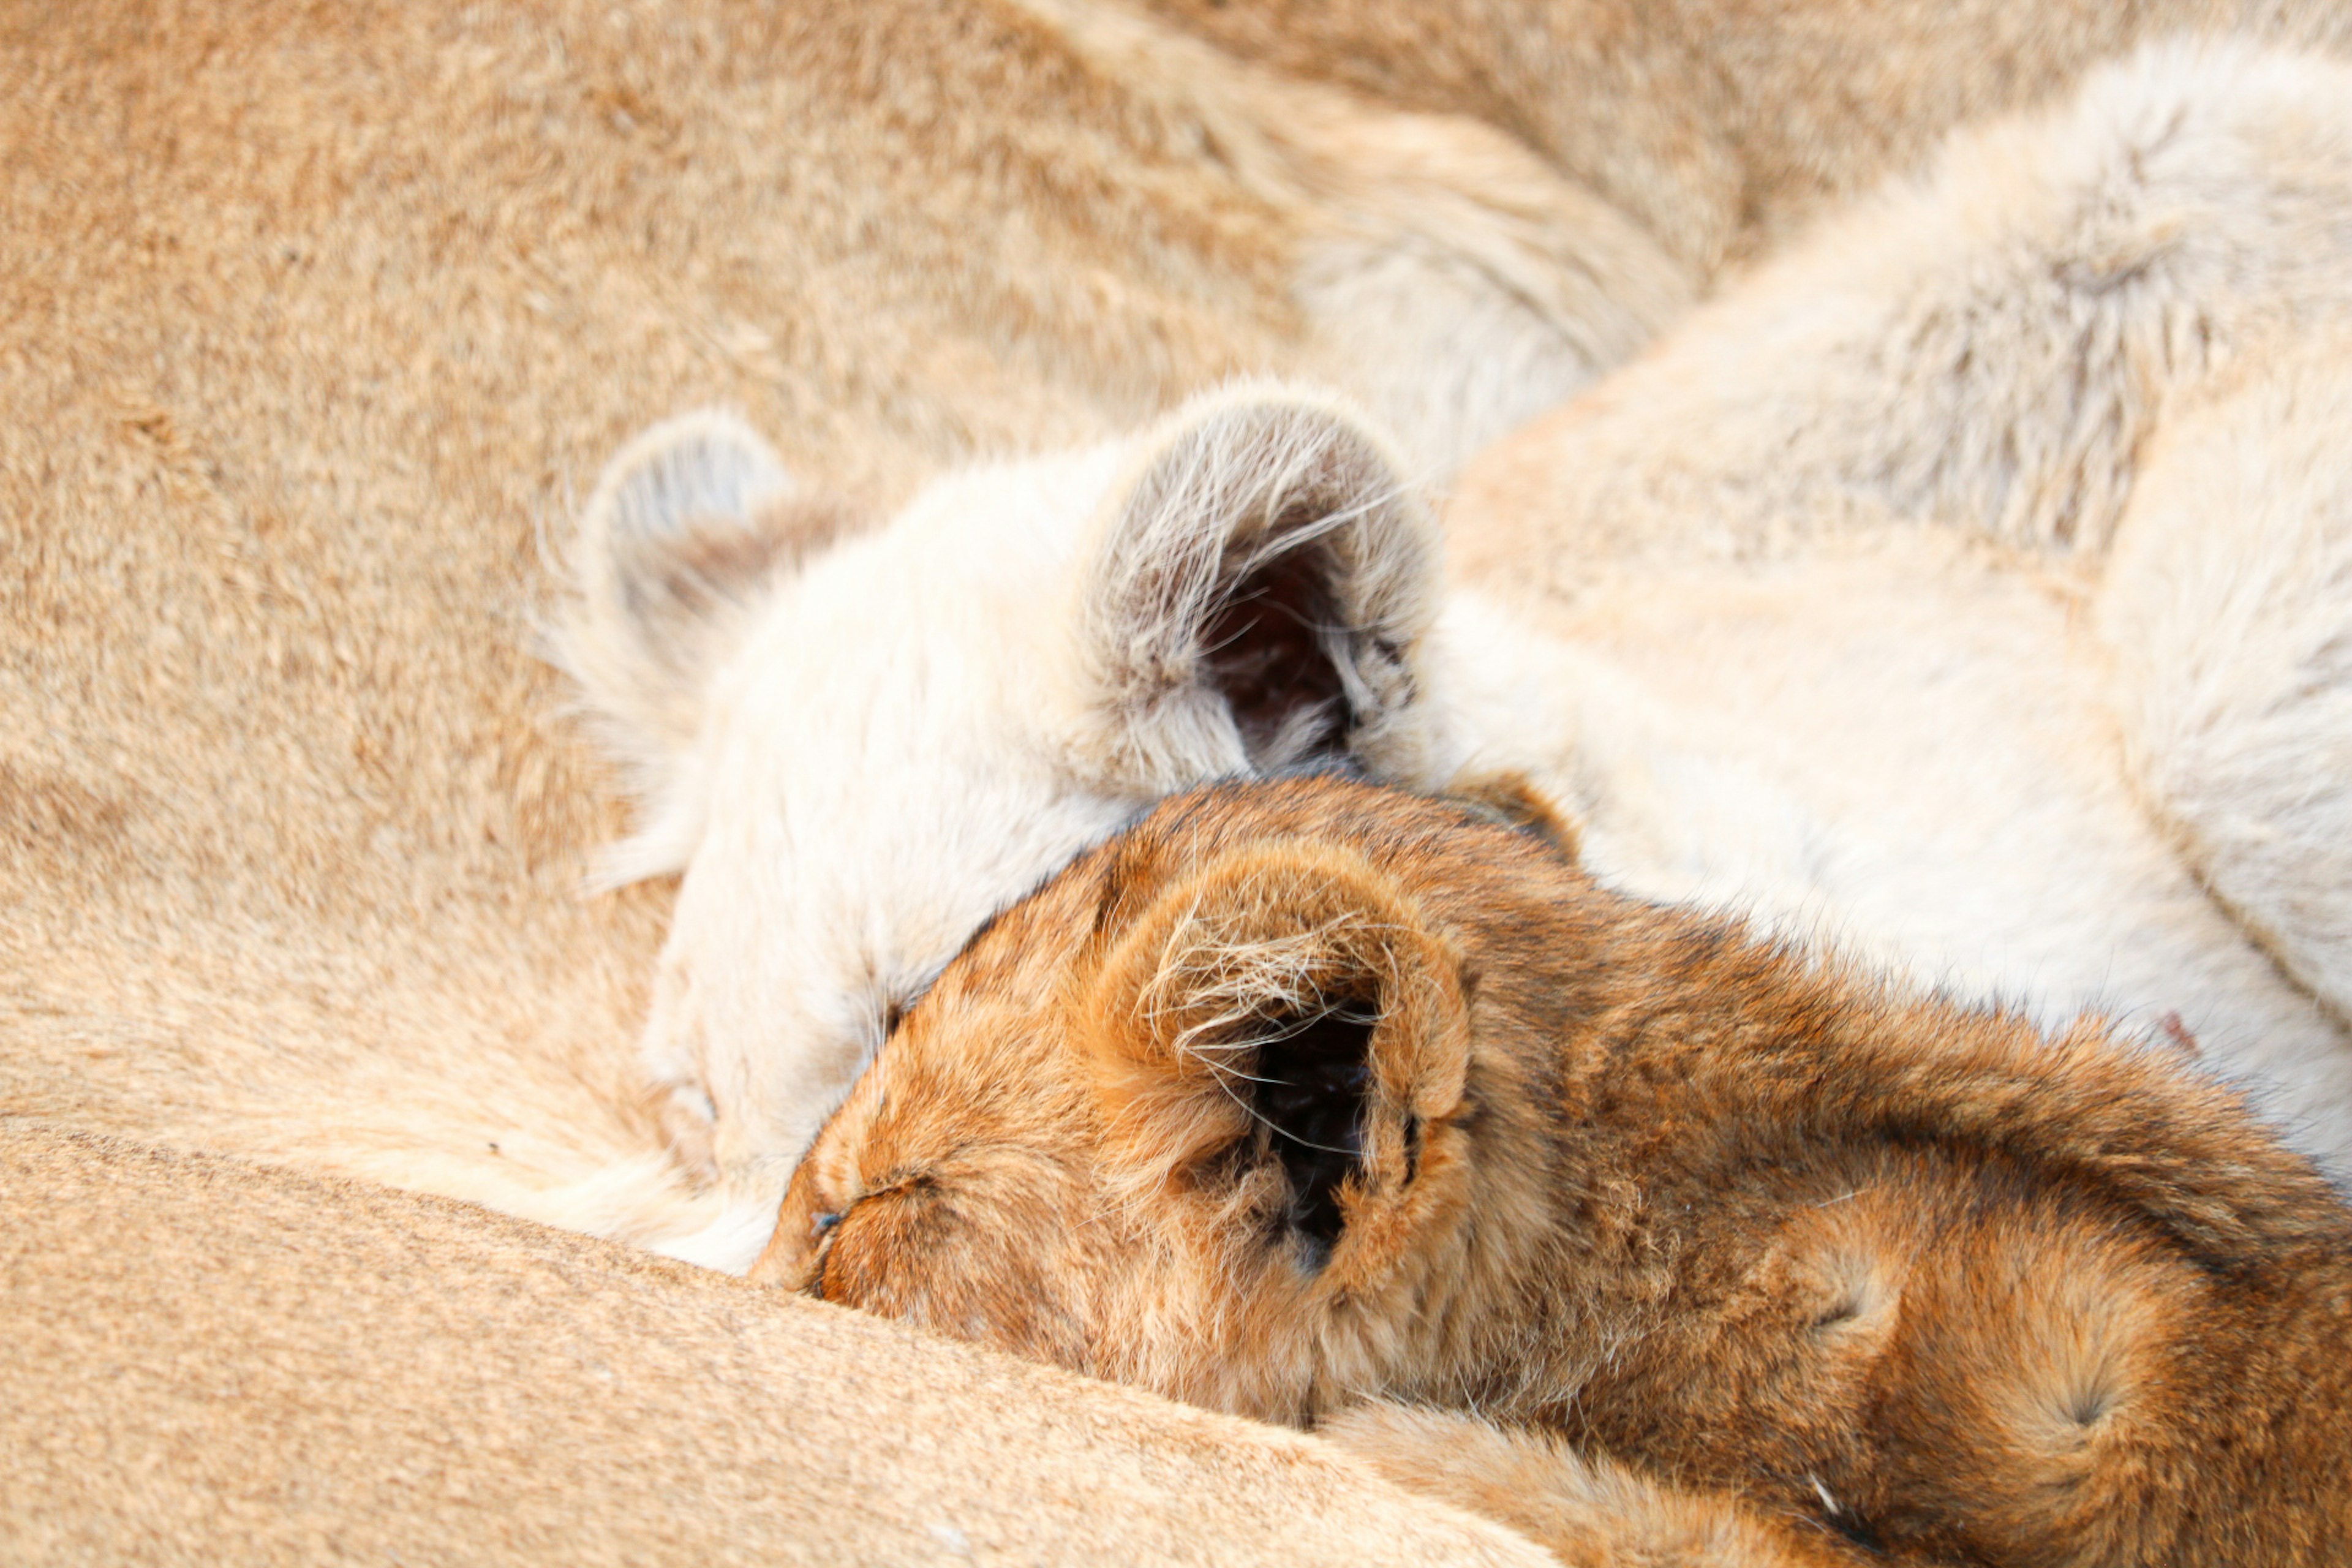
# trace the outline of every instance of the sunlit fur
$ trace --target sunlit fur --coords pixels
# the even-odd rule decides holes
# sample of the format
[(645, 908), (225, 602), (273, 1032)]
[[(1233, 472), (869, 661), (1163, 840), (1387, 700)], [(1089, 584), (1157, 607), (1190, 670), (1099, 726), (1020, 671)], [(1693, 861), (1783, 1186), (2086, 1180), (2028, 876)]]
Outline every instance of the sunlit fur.
[(1184, 1406), (645, 1256), (641, 1251), (417, 1194), (61, 1132), (32, 1118), (0, 1118), (0, 1190), (8, 1195), (9, 1244), (0, 1257), (0, 1560), (14, 1568), (99, 1564), (296, 1565), (356, 1561), (497, 1568), (626, 1563), (793, 1568), (952, 1563), (1217, 1563), (1218, 1568), (1543, 1568), (1543, 1552), (1493, 1523), (1398, 1489), (1310, 1436)]
[[(2352, 879), (2344, 865), (2352, 490), (2335, 455), (2352, 426), (2352, 70), (2286, 54), (2166, 47), (2095, 75), (2073, 103), (1960, 135), (1927, 174), (1881, 191), (1759, 268), (1627, 367), (1465, 468), (1437, 533), (1419, 498), (1413, 462), (1334, 395), (1265, 382), (1205, 395), (1126, 441), (950, 474), (885, 521), (811, 555), (708, 542), (771, 531), (806, 498), (734, 514), (655, 510), (629, 566), (583, 579), (640, 585), (635, 620), (583, 601), (566, 646), (640, 787), (640, 827), (613, 862), (629, 875), (683, 874), (645, 1036), (649, 1066), (680, 1108), (677, 1133), (735, 1192), (724, 1234), (668, 1244), (714, 1263), (749, 1259), (782, 1176), (901, 1006), (984, 917), (1152, 799), (1196, 782), (1335, 759), (1417, 789), (1516, 771), (1573, 823), (1587, 866), (1622, 891), (1737, 910), (1974, 997), (2016, 1003), (2047, 1026), (2099, 1007), (2150, 1037), (2191, 1037), (2213, 1064), (2292, 1114), (2289, 1136), (2326, 1158), (2352, 1154)], [(775, 466), (749, 431), (697, 426), (625, 454), (583, 524), (587, 555), (614, 539), (612, 497), (714, 492)], [(709, 626), (675, 616), (672, 561), (743, 561), (756, 583), (703, 595)], [(661, 464), (683, 449), (717, 471), (709, 486), (677, 485)], [(1278, 603), (1256, 647), (1233, 622), (1254, 601)]]
[[(2329, 1184), (2177, 1049), (2134, 1044), (2095, 1017), (2050, 1034), (2018, 1016), (1935, 1001), (1721, 921), (1610, 894), (1539, 840), (1437, 802), (1330, 779), (1199, 790), (1172, 799), (990, 925), (911, 1012), (800, 1167), (757, 1278), (1223, 1409), (1310, 1423), (1372, 1395), (1457, 1410), (1555, 1436), (1614, 1466), (1817, 1526), (1913, 1563), (2319, 1564), (2352, 1548), (2352, 1217)], [(1288, 1165), (1248, 1098), (1302, 1000), (1373, 1020), (1337, 1244), (1322, 1257), (1285, 1219)]]
[[(306, 5), (87, 3), (7, 12), (0, 110), (0, 880), (12, 915), (0, 931), (0, 1108), (75, 1127), (391, 1182), (637, 1243), (675, 1242), (726, 1217), (676, 1105), (658, 1121), (637, 1055), (670, 888), (582, 896), (647, 865), (599, 852), (634, 836), (624, 802), (701, 729), (701, 675), (742, 630), (742, 591), (788, 574), (804, 543), (888, 513), (929, 478), (987, 454), (1106, 439), (1240, 374), (1340, 380), (1415, 438), (1432, 469), (1624, 357), (1688, 303), (1695, 281), (1617, 215), (1494, 128), (1286, 81), (1150, 22), (1019, 0)], [(849, 1075), (884, 1016), (857, 969), (827, 972)], [(735, 530), (649, 549), (683, 515), (733, 518), (767, 501), (772, 538)], [(545, 660), (569, 564), (589, 639), (561, 639), (579, 684)], [(929, 929), (889, 914), (935, 965), (996, 894)], [(565, 545), (583, 506), (596, 514), (615, 578)], [(754, 1256), (774, 1211), (770, 1189), (733, 1260)], [(635, 478), (598, 489), (599, 468), (626, 447)], [(1023, 857), (1007, 893), (1059, 856)]]

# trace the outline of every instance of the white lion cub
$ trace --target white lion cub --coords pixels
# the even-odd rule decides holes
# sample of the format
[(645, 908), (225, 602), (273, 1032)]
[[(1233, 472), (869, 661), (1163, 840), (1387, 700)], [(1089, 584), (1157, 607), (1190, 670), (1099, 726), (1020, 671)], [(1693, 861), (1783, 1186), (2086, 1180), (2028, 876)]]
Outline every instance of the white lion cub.
[(740, 423), (704, 415), (657, 427), (616, 458), (583, 520), (582, 587), (563, 647), (635, 780), (642, 826), (613, 857), (615, 879), (682, 874), (646, 1034), (647, 1062), (673, 1088), (682, 1136), (716, 1171), (711, 1226), (668, 1250), (740, 1268), (759, 1250), (788, 1168), (903, 1005), (992, 911), (1153, 797), (1194, 781), (1343, 759), (1377, 778), (1435, 789), (1468, 772), (1521, 772), (1574, 818), (1592, 868), (1633, 892), (1720, 902), (1862, 951), (1927, 983), (2008, 999), (2048, 1018), (2103, 1006), (2276, 1091), (2298, 1142), (2327, 1157), (2352, 1150), (2352, 71), (2273, 54), (2162, 50), (2096, 75), (2066, 110), (1959, 138), (1932, 173), (1822, 230), (1614, 377), (1472, 468), (1449, 517), (1450, 584), (1432, 523), (1381, 438), (1333, 399), (1263, 384), (1202, 398), (1133, 441), (946, 477), (884, 526), (848, 531)]

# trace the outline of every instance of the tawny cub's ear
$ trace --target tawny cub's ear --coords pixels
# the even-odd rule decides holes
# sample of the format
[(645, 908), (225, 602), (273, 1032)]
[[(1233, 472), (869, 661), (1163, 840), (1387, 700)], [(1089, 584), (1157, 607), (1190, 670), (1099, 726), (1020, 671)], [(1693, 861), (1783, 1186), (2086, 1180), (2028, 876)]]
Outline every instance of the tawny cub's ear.
[(1392, 772), (1384, 752), (1410, 742), (1413, 649), (1433, 613), (1438, 560), (1433, 525), (1381, 437), (1332, 398), (1264, 384), (1196, 398), (1159, 429), (1111, 495), (1080, 590), (1080, 668), (1092, 731), (1086, 743), (1107, 772), (1149, 789), (1172, 789), (1205, 777), (1261, 772), (1351, 751)]
[(1389, 1250), (1379, 1237), (1414, 1223), (1412, 1197), (1429, 1126), (1460, 1105), (1470, 1045), (1460, 958), (1393, 881), (1351, 852), (1326, 846), (1279, 843), (1231, 852), (1163, 890), (1118, 942), (1080, 1005), (1079, 1030), (1108, 1111), (1110, 1175), (1143, 1203), (1194, 1194), (1242, 1223), (1244, 1211), (1279, 1221), (1306, 1267), (1348, 1273), (1349, 1254)]
[(636, 770), (641, 796), (656, 795), (670, 757), (691, 742), (701, 720), (703, 684), (771, 584), (844, 531), (850, 515), (842, 502), (799, 492), (772, 448), (734, 415), (706, 409), (658, 423), (638, 435), (607, 464), (578, 524), (572, 561), (578, 592), (554, 632), (555, 654), (583, 687), (615, 753)]

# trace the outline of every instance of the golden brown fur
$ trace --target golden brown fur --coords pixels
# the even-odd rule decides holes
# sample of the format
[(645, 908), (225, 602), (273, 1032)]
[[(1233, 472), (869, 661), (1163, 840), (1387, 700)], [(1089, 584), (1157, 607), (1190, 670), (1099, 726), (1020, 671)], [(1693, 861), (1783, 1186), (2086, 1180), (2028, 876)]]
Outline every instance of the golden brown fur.
[[(757, 1277), (1228, 1410), (1311, 1422), (1372, 1394), (1451, 1408), (1563, 1439), (1599, 1467), (1553, 1489), (1567, 1515), (1631, 1476), (1664, 1487), (1625, 1528), (1675, 1562), (1683, 1533), (1787, 1530), (1787, 1561), (1868, 1549), (1916, 1563), (2322, 1564), (2352, 1548), (2352, 1217), (2328, 1184), (2175, 1053), (2121, 1046), (2094, 1019), (2051, 1038), (2020, 1020), (1912, 997), (1724, 924), (1607, 894), (1532, 836), (1472, 819), (1455, 806), (1328, 780), (1180, 795), (992, 923), (911, 1013), (802, 1166)], [(1361, 1445), (1409, 1473), (1414, 1440), (1374, 1430)], [(1563, 1475), (1581, 1463), (1534, 1446), (1510, 1461)]]

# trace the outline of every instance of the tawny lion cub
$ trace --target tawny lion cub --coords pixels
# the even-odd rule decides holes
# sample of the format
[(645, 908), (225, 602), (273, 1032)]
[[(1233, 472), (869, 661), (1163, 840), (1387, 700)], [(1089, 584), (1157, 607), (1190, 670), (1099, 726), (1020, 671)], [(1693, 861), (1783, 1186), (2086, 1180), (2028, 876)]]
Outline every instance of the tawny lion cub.
[(2051, 1037), (2021, 1019), (1919, 998), (1727, 924), (1613, 896), (1537, 839), (1455, 805), (1327, 779), (1210, 788), (1174, 797), (988, 927), (909, 1014), (799, 1168), (755, 1277), (1234, 1412), (1311, 1423), (1373, 1395), (1471, 1413), (1523, 1433), (1510, 1438), (1433, 1416), (1354, 1417), (1356, 1437), (1394, 1472), (1515, 1515), (1582, 1561), (1937, 1562), (1958, 1563), (2336, 1563), (2352, 1553), (2352, 1220), (2336, 1192), (2223, 1089), (2164, 1048), (2127, 1046), (2094, 1020)]

